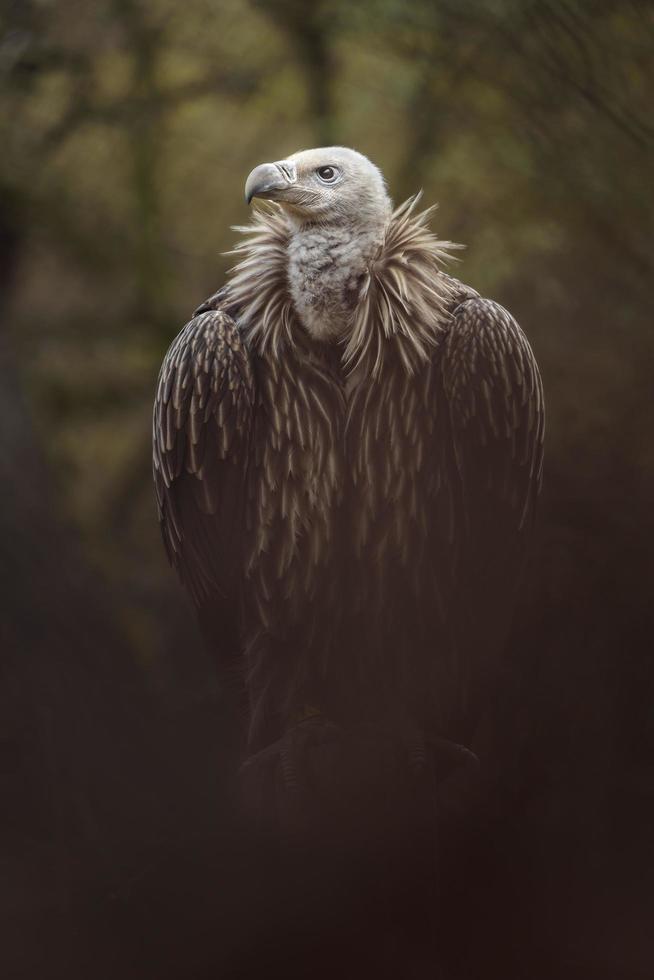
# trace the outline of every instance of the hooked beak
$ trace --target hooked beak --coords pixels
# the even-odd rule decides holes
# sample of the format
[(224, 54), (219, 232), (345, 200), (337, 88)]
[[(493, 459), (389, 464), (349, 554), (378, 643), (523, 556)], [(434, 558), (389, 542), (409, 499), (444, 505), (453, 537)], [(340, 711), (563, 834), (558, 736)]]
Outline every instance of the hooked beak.
[(283, 193), (297, 181), (297, 171), (294, 163), (287, 161), (282, 161), (278, 163), (267, 163), (257, 166), (248, 176), (245, 186), (245, 199), (248, 206), (254, 197), (270, 199), (276, 199), (283, 197)]

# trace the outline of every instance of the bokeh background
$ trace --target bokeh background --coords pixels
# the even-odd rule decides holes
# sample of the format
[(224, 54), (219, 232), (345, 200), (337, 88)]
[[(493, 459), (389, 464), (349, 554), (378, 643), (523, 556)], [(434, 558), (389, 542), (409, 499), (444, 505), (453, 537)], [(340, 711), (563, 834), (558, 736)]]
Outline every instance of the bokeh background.
[(256, 976), (274, 976), (271, 937), (232, 908), (220, 828), (225, 796), (219, 690), (182, 592), (164, 561), (150, 484), (150, 410), (162, 353), (195, 306), (223, 282), (235, 224), (245, 223), (242, 183), (253, 165), (311, 145), (353, 145), (382, 167), (396, 202), (423, 187), (440, 235), (468, 246), (454, 273), (513, 310), (534, 345), (549, 404), (545, 485), (532, 560), (510, 646), (511, 670), (504, 711), (514, 752), (501, 811), (490, 820), (483, 861), (470, 865), (462, 883), (469, 923), (467, 943), (483, 947), (486, 967), (465, 977), (651, 978), (651, 922), (654, 798), (653, 540), (654, 440), (652, 285), (654, 101), (654, 13), (652, 3), (635, 0), (267, 0), (2, 0), (0, 28), (0, 476), (1, 706), (0, 752), (3, 955), (8, 957), (7, 977), (232, 976), (226, 963), (262, 964)]

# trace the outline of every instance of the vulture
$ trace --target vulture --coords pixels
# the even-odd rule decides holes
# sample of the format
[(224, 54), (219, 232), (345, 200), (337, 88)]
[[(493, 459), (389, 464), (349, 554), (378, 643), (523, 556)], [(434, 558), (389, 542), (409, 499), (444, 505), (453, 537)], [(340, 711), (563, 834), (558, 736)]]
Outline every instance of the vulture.
[(466, 751), (497, 678), (541, 481), (544, 423), (543, 390), (535, 357), (520, 327), (506, 309), (449, 275), (444, 268), (454, 246), (430, 230), (431, 209), (419, 211), (419, 194), (394, 210), (381, 170), (352, 148), (310, 149), (253, 169), (245, 185), (245, 201), (261, 200), (233, 252), (236, 263), (225, 285), (198, 308), (164, 357), (157, 386), (153, 426), (153, 467), (159, 518), (168, 557), (192, 599), (203, 633), (243, 719), (245, 755), (249, 760), (279, 752), (288, 784), (297, 777), (284, 749), (339, 732), (378, 731), (406, 750), (410, 764), (421, 766), (435, 744)]

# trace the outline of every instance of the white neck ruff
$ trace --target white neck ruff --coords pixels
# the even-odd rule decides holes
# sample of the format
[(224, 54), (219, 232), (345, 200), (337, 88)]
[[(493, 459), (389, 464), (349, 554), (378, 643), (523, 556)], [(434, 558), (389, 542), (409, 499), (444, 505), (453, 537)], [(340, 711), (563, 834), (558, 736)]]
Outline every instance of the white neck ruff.
[[(448, 276), (440, 274), (443, 263), (452, 257), (450, 251), (461, 246), (439, 240), (427, 224), (435, 208), (415, 213), (420, 195), (416, 195), (394, 211), (373, 254), (358, 272), (358, 295), (353, 295), (345, 331), (334, 335), (326, 324), (324, 340), (343, 344), (343, 366), (349, 373), (361, 367), (374, 375), (379, 371), (387, 341), (394, 338), (406, 371), (411, 373), (428, 360), (444, 333), (449, 317), (447, 309), (456, 295)], [(262, 354), (269, 350), (277, 357), (283, 345), (292, 344), (297, 330), (303, 330), (303, 310), (297, 306), (298, 298), (289, 284), (289, 248), (294, 232), (280, 206), (274, 204), (256, 210), (251, 224), (234, 228), (246, 237), (230, 252), (240, 259), (231, 271), (228, 287), (229, 304), (237, 306), (239, 323), (246, 331), (255, 350)], [(320, 331), (309, 330), (316, 337)], [(322, 315), (318, 306), (316, 316)]]

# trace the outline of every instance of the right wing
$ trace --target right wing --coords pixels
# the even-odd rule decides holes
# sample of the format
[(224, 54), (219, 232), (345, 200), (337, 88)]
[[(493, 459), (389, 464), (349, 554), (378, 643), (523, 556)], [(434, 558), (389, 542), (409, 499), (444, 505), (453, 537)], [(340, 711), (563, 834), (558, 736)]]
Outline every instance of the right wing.
[(211, 309), (194, 317), (175, 339), (164, 359), (159, 376), (153, 416), (153, 473), (162, 533), (168, 556), (198, 609), (203, 627), (212, 624), (210, 634), (220, 633), (230, 646), (235, 642), (239, 604), (238, 587), (242, 577), (245, 486), (254, 406), (254, 379), (249, 356), (234, 320), (221, 309)]

